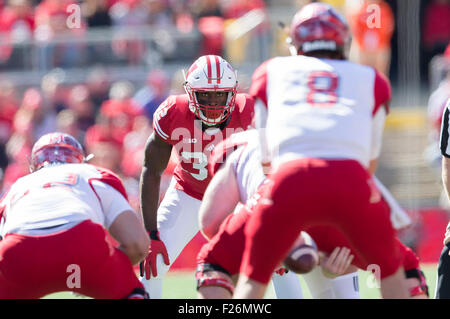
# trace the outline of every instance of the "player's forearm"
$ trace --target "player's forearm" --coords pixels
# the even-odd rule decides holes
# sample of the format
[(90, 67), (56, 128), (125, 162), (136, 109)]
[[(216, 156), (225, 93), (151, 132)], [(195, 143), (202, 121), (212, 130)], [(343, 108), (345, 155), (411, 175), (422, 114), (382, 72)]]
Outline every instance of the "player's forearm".
[(158, 174), (152, 174), (149, 169), (144, 167), (142, 171), (140, 182), (140, 200), (141, 210), (145, 227), (147, 231), (157, 230), (157, 211), (160, 193), (160, 186), (161, 176)]
[(449, 178), (450, 170), (450, 158), (444, 157), (442, 159), (442, 179), (444, 188), (449, 199), (450, 199), (450, 176)]

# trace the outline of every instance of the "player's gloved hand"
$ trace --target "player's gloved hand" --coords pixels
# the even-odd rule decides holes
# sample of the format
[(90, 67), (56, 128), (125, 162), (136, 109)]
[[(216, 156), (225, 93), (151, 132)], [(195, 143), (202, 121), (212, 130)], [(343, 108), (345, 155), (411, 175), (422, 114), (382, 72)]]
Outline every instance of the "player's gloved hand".
[(405, 272), (406, 277), (409, 282), (413, 284), (413, 286), (410, 285), (409, 289), (411, 298), (429, 298), (429, 287), (428, 287), (424, 273), (418, 267), (417, 269), (413, 269), (407, 270)]
[(150, 231), (149, 234), (151, 240), (149, 248), (149, 252), (147, 256), (144, 261), (140, 263), (140, 276), (143, 277), (145, 272), (145, 277), (148, 281), (151, 277), (151, 276), (156, 277), (157, 275), (157, 267), (156, 258), (159, 253), (163, 256), (163, 260), (166, 265), (170, 265), (168, 254), (164, 243), (160, 240), (158, 231)]

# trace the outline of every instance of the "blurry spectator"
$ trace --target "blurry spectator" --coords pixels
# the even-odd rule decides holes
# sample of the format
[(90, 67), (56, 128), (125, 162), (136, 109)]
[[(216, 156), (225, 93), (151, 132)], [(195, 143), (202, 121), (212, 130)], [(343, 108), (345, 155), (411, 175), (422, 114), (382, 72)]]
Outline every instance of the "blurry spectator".
[(15, 130), (19, 132), (28, 133), (33, 143), (44, 134), (55, 131), (56, 125), (56, 113), (45, 104), (39, 90), (35, 88), (30, 88), (25, 91), (21, 106), (15, 116), (14, 123)]
[(9, 140), (13, 133), (13, 125), (14, 117), (19, 107), (19, 103), (16, 96), (16, 91), (14, 86), (12, 82), (5, 80), (1, 80), (0, 83), (0, 167), (3, 171), (8, 164), (9, 160), (6, 154), (6, 144), (8, 140)]
[[(56, 43), (49, 42), (56, 37), (63, 38), (68, 36), (72, 38), (78, 36), (83, 36), (86, 27), (85, 22), (81, 19), (72, 19), (71, 13), (75, 12), (68, 7), (77, 3), (73, 0), (44, 0), (35, 8), (35, 17), (36, 25), (35, 36), (36, 40), (42, 43), (42, 49), (40, 52), (40, 65), (42, 69), (47, 69), (59, 66), (62, 67), (72, 67), (77, 65), (77, 63), (81, 62), (83, 45), (74, 43)], [(78, 24), (71, 25), (75, 20)]]
[(213, 16), (218, 17), (224, 17), (221, 2), (220, 0), (199, 0), (195, 2), (194, 3), (191, 9), (194, 16), (198, 19), (204, 17), (209, 17)]
[(29, 46), (18, 46), (14, 47), (14, 44), (33, 40), (33, 34), (35, 26), (35, 23), (33, 11), (30, 0), (9, 0), (0, 14), (0, 31), (4, 40), (2, 41), (2, 45), (0, 48), (0, 61), (4, 62), (7, 61), (7, 67), (25, 67), (30, 65), (30, 57), (27, 53), (29, 50)]
[(31, 151), (32, 144), (27, 140), (25, 135), (17, 134), (15, 133), (10, 140), (7, 145), (7, 155), (11, 158), (11, 162), (6, 168), (4, 172), (3, 181), (3, 191), (8, 190), (11, 185), (19, 178), (29, 173), (29, 164), (27, 156), (27, 151)]
[(134, 119), (132, 131), (127, 134), (124, 139), (121, 163), (121, 171), (125, 187), (129, 197), (130, 204), (139, 212), (140, 210), (139, 185), (139, 177), (141, 172), (143, 159), (144, 159), (144, 152), (146, 141), (152, 132), (152, 128), (150, 120), (144, 114)]
[(434, 0), (429, 2), (429, 3), (425, 10), (423, 29), (423, 43), (428, 54), (430, 54), (430, 58), (437, 54), (443, 53), (445, 48), (450, 41), (450, 0)]
[(97, 67), (92, 69), (92, 71), (88, 75), (86, 83), (90, 96), (94, 106), (95, 111), (96, 115), (104, 101), (108, 100), (109, 96), (109, 91), (110, 85), (107, 72), (101, 67)]
[(143, 3), (145, 3), (147, 7), (148, 17), (147, 23), (152, 26), (165, 27), (171, 27), (174, 23), (173, 13), (171, 9), (167, 0), (147, 0)]
[[(85, 0), (82, 4), (81, 10), (85, 21), (89, 29), (102, 28), (106, 28), (111, 27), (113, 23), (109, 11), (108, 0)], [(113, 59), (111, 52), (111, 44), (103, 41), (97, 41), (93, 42), (89, 42), (86, 49), (87, 55), (87, 63), (96, 63), (100, 62), (107, 64)]]
[(82, 141), (84, 140), (84, 134), (85, 132), (80, 129), (78, 125), (78, 119), (76, 114), (72, 109), (67, 109), (58, 113), (56, 120), (57, 131), (69, 134), (77, 139), (77, 140)]
[(147, 117), (152, 121), (153, 117), (153, 114), (158, 107), (167, 97), (169, 93), (169, 80), (167, 74), (163, 70), (159, 69), (154, 70), (150, 71), (147, 77), (146, 85), (142, 88), (134, 95), (133, 99), (137, 105), (143, 109)]
[(224, 48), (224, 20), (222, 17), (212, 16), (207, 17), (201, 17), (198, 21), (198, 29), (202, 36), (202, 43), (199, 55), (207, 55), (209, 54), (222, 56)]
[(116, 26), (141, 26), (146, 24), (149, 16), (148, 12), (145, 8), (145, 0), (119, 0), (112, 5), (109, 10), (109, 15), (111, 16), (113, 24)]
[(105, 141), (114, 143), (121, 149), (123, 145), (124, 138), (132, 129), (133, 122), (135, 117), (141, 114), (141, 109), (133, 102), (132, 97), (133, 91), (134, 89), (131, 83), (124, 81), (120, 81), (113, 84), (110, 89), (109, 100), (105, 101), (102, 105), (95, 125), (89, 128), (86, 133), (85, 144), (87, 146), (100, 141)]
[(121, 149), (114, 143), (103, 141), (99, 141), (86, 146), (87, 154), (92, 154), (95, 156), (88, 162), (91, 164), (100, 166), (108, 169), (120, 175)]
[(117, 147), (117, 148), (121, 149), (122, 143), (116, 138), (112, 129), (112, 123), (113, 119), (109, 117), (102, 113), (99, 113), (96, 118), (96, 122), (93, 126), (89, 127), (85, 134), (84, 143), (83, 143), (87, 150), (93, 150), (96, 144), (100, 142), (114, 143)]
[[(68, 99), (68, 108), (72, 110), (75, 114), (77, 119), (77, 125), (82, 131), (86, 131), (89, 127), (95, 124), (95, 110), (92, 102), (90, 98), (88, 88), (84, 85), (77, 85), (71, 89)], [(73, 136), (78, 136), (76, 135), (70, 134)]]
[(134, 119), (133, 123), (133, 127), (131, 131), (125, 136), (123, 146), (123, 152), (124, 156), (122, 157), (121, 168), (122, 173), (126, 176), (137, 178), (139, 178), (141, 172), (144, 155), (145, 145), (148, 138), (151, 134), (153, 130), (151, 124), (150, 120), (145, 116), (139, 116)]
[(145, 50), (145, 42), (137, 38), (136, 37), (136, 30), (128, 30), (124, 27), (131, 26), (144, 26), (147, 24), (149, 17), (149, 13), (144, 4), (145, 0), (119, 0), (110, 7), (109, 13), (113, 21), (113, 25), (122, 28), (116, 28), (112, 45), (113, 52), (119, 59), (123, 59), (132, 64), (138, 64), (144, 56)]
[(19, 107), (19, 102), (16, 95), (16, 89), (13, 84), (13, 83), (7, 80), (1, 80), (0, 83), (0, 144), (4, 144), (8, 140), (12, 133), (14, 116), (17, 111)]
[(57, 113), (67, 108), (67, 99), (68, 89), (66, 86), (66, 73), (62, 68), (57, 68), (44, 75), (41, 81), (41, 88), (43, 95), (44, 100), (51, 110)]
[(393, 13), (391, 7), (383, 0), (363, 0), (360, 5), (356, 5), (347, 13), (349, 22), (354, 38), (352, 42), (350, 54), (350, 59), (358, 63), (371, 66), (388, 76), (389, 72), (391, 56), (391, 38), (393, 34), (395, 23)]
[(4, 172), (3, 186), (5, 191), (19, 178), (29, 173), (29, 162), (27, 157), (30, 153), (33, 144), (36, 140), (34, 133), (34, 122), (41, 117), (42, 112), (37, 109), (41, 107), (42, 100), (40, 97), (39, 92), (35, 89), (28, 89), (25, 93), (22, 104), (19, 110), (15, 113), (13, 123), (13, 132), (6, 145), (6, 153), (10, 161)]
[(224, 16), (221, 5), (220, 0), (197, 0), (192, 7), (194, 17), (197, 21), (197, 26), (198, 30), (202, 35), (202, 42), (199, 55), (205, 55), (210, 54), (219, 55), (223, 55), (224, 45)]
[(195, 1), (187, 0), (182, 1), (174, 0), (168, 0), (168, 6), (170, 7), (172, 14), (172, 19), (179, 32), (184, 33), (188, 33), (193, 31), (194, 25), (194, 13), (191, 7), (195, 6)]
[(82, 13), (87, 24), (89, 28), (102, 27), (108, 27), (112, 25), (112, 20), (109, 14), (108, 1), (106, 0), (84, 0), (82, 4)]

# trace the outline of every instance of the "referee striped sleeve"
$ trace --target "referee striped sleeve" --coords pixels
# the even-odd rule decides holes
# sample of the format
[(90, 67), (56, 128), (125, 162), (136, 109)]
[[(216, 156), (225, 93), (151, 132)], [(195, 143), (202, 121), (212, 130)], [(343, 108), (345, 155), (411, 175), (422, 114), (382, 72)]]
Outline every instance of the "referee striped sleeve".
[(450, 158), (450, 139), (449, 125), (450, 115), (450, 100), (449, 98), (444, 109), (444, 114), (443, 112), (441, 127), (440, 142), (440, 146), (441, 154), (446, 157)]

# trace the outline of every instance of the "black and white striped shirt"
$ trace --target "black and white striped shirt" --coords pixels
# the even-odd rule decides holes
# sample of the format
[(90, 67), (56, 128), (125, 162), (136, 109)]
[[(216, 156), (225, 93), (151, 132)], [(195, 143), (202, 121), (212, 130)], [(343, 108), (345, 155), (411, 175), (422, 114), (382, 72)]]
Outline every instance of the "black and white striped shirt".
[(443, 114), (441, 127), (440, 142), (440, 146), (441, 154), (446, 157), (450, 159), (450, 98), (449, 98), (444, 109), (444, 113)]

